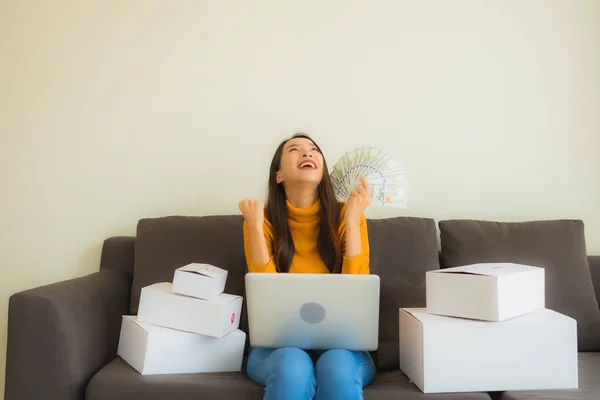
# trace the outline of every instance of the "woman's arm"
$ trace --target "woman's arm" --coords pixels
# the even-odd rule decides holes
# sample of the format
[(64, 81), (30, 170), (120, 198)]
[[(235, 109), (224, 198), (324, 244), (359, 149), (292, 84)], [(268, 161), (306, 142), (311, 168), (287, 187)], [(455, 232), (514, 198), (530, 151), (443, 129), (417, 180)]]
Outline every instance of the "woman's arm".
[(263, 225), (259, 226), (249, 226), (247, 222), (244, 220), (243, 229), (245, 254), (248, 268), (248, 272), (276, 272), (271, 243), (272, 243), (272, 239), (269, 234), (270, 230)]
[(342, 273), (357, 274), (370, 274), (369, 261), (369, 245), (366, 218), (363, 213), (370, 203), (370, 189), (367, 180), (361, 176), (361, 183), (351, 194), (346, 204), (342, 207), (341, 214), (342, 222), (341, 224), (340, 237), (342, 241), (343, 257)]
[(342, 222), (340, 236), (342, 240), (343, 261), (342, 268), (342, 273), (349, 274), (370, 274), (370, 268), (369, 242), (366, 218), (362, 215), (358, 224), (347, 221)]
[(362, 253), (361, 228), (360, 223), (346, 221), (345, 246), (345, 256), (348, 258), (352, 258)]

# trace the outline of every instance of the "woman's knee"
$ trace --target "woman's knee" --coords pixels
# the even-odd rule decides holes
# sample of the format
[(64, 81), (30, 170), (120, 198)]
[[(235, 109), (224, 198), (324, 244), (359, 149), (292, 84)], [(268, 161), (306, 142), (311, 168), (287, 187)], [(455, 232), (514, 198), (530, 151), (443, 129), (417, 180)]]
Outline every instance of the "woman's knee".
[(309, 355), (304, 351), (297, 348), (287, 347), (275, 350), (270, 356), (269, 359), (271, 370), (271, 375), (276, 375), (282, 378), (296, 380), (312, 380), (314, 377), (314, 368), (313, 363)]
[(285, 395), (285, 398), (308, 398), (312, 399), (314, 395), (316, 383), (315, 384), (314, 368), (312, 360), (306, 352), (300, 349), (294, 348), (281, 348), (272, 352), (269, 357), (269, 373), (266, 382), (266, 397), (280, 398)]
[(269, 363), (268, 359), (273, 350), (264, 348), (251, 348), (249, 353), (247, 365), (247, 374), (250, 379), (259, 384), (263, 386), (265, 385), (269, 370)]
[(351, 351), (343, 350), (329, 350), (322, 355), (317, 361), (316, 366), (316, 375), (318, 383), (325, 382), (338, 382), (342, 381), (351, 383), (360, 384), (358, 365)]
[(318, 392), (317, 398), (340, 399), (362, 399), (362, 390), (373, 378), (375, 370), (371, 357), (368, 353), (353, 352), (345, 350), (329, 350), (322, 355), (318, 360), (316, 364), (315, 370)]

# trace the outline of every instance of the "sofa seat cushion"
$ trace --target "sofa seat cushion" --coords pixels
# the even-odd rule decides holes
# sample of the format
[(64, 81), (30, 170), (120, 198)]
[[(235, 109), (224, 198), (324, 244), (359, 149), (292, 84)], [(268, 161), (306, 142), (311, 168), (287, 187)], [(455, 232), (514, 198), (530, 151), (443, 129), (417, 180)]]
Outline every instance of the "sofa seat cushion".
[[(238, 373), (180, 374), (166, 375), (152, 375), (142, 376), (119, 357), (116, 357), (93, 377), (87, 388), (86, 395), (86, 400), (195, 400), (199, 399), (206, 400), (236, 399), (245, 400), (259, 400), (263, 398), (264, 389), (250, 380), (244, 372)], [(378, 373), (374, 380), (364, 391), (364, 399), (369, 400), (391, 400), (395, 399), (410, 400), (490, 400), (489, 396), (485, 393), (423, 394), (400, 370), (391, 372)]]
[(396, 399), (400, 400), (490, 400), (490, 396), (486, 393), (473, 392), (471, 393), (452, 393), (430, 394), (425, 394), (407, 378), (405, 374), (400, 371), (388, 371), (390, 372), (379, 373), (368, 387), (365, 388), (364, 393), (365, 400), (392, 400)]
[(170, 375), (141, 375), (124, 361), (120, 357), (116, 357), (93, 377), (87, 388), (86, 395), (87, 400), (178, 400), (195, 400), (199, 399), (208, 400), (236, 399), (245, 400), (261, 400), (263, 396), (263, 388), (253, 382), (243, 373), (174, 374)]
[(579, 361), (578, 369), (579, 373), (579, 389), (561, 390), (529, 391), (507, 391), (499, 394), (497, 400), (566, 400), (596, 400), (600, 399), (600, 381), (599, 377), (600, 371), (600, 353), (593, 353), (579, 353), (578, 361)]

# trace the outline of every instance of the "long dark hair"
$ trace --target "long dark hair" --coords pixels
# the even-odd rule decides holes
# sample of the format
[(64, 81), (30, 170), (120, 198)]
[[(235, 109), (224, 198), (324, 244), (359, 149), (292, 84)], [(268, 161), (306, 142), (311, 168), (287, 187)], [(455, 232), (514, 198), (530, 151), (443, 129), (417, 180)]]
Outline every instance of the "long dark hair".
[[(296, 138), (304, 138), (310, 140), (322, 155), (321, 149), (309, 136), (303, 133), (298, 133), (283, 141), (278, 147), (273, 157), (270, 167), (268, 190), (268, 198), (266, 208), (267, 218), (274, 230), (274, 259), (278, 272), (288, 272), (291, 263), (294, 255), (295, 249), (288, 223), (288, 215), (285, 192), (283, 183), (277, 183), (277, 172), (280, 168), (283, 149), (287, 142)], [(335, 196), (329, 175), (327, 164), (323, 156), (323, 175), (322, 180), (318, 187), (318, 194), (320, 201), (320, 220), (318, 236), (318, 250), (323, 261), (331, 273), (340, 273), (342, 262), (340, 239), (338, 233), (341, 207)]]

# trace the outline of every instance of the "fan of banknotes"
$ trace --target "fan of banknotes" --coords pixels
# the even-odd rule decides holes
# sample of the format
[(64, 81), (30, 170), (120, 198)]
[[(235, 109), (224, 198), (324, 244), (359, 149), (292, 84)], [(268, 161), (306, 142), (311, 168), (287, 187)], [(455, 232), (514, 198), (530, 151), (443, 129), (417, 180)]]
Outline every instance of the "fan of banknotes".
[(334, 165), (330, 177), (337, 200), (345, 203), (353, 190), (361, 183), (360, 178), (364, 177), (370, 186), (371, 194), (371, 204), (388, 205), (403, 208), (407, 206), (407, 181), (402, 167), (385, 152), (368, 146), (355, 149), (347, 153)]

